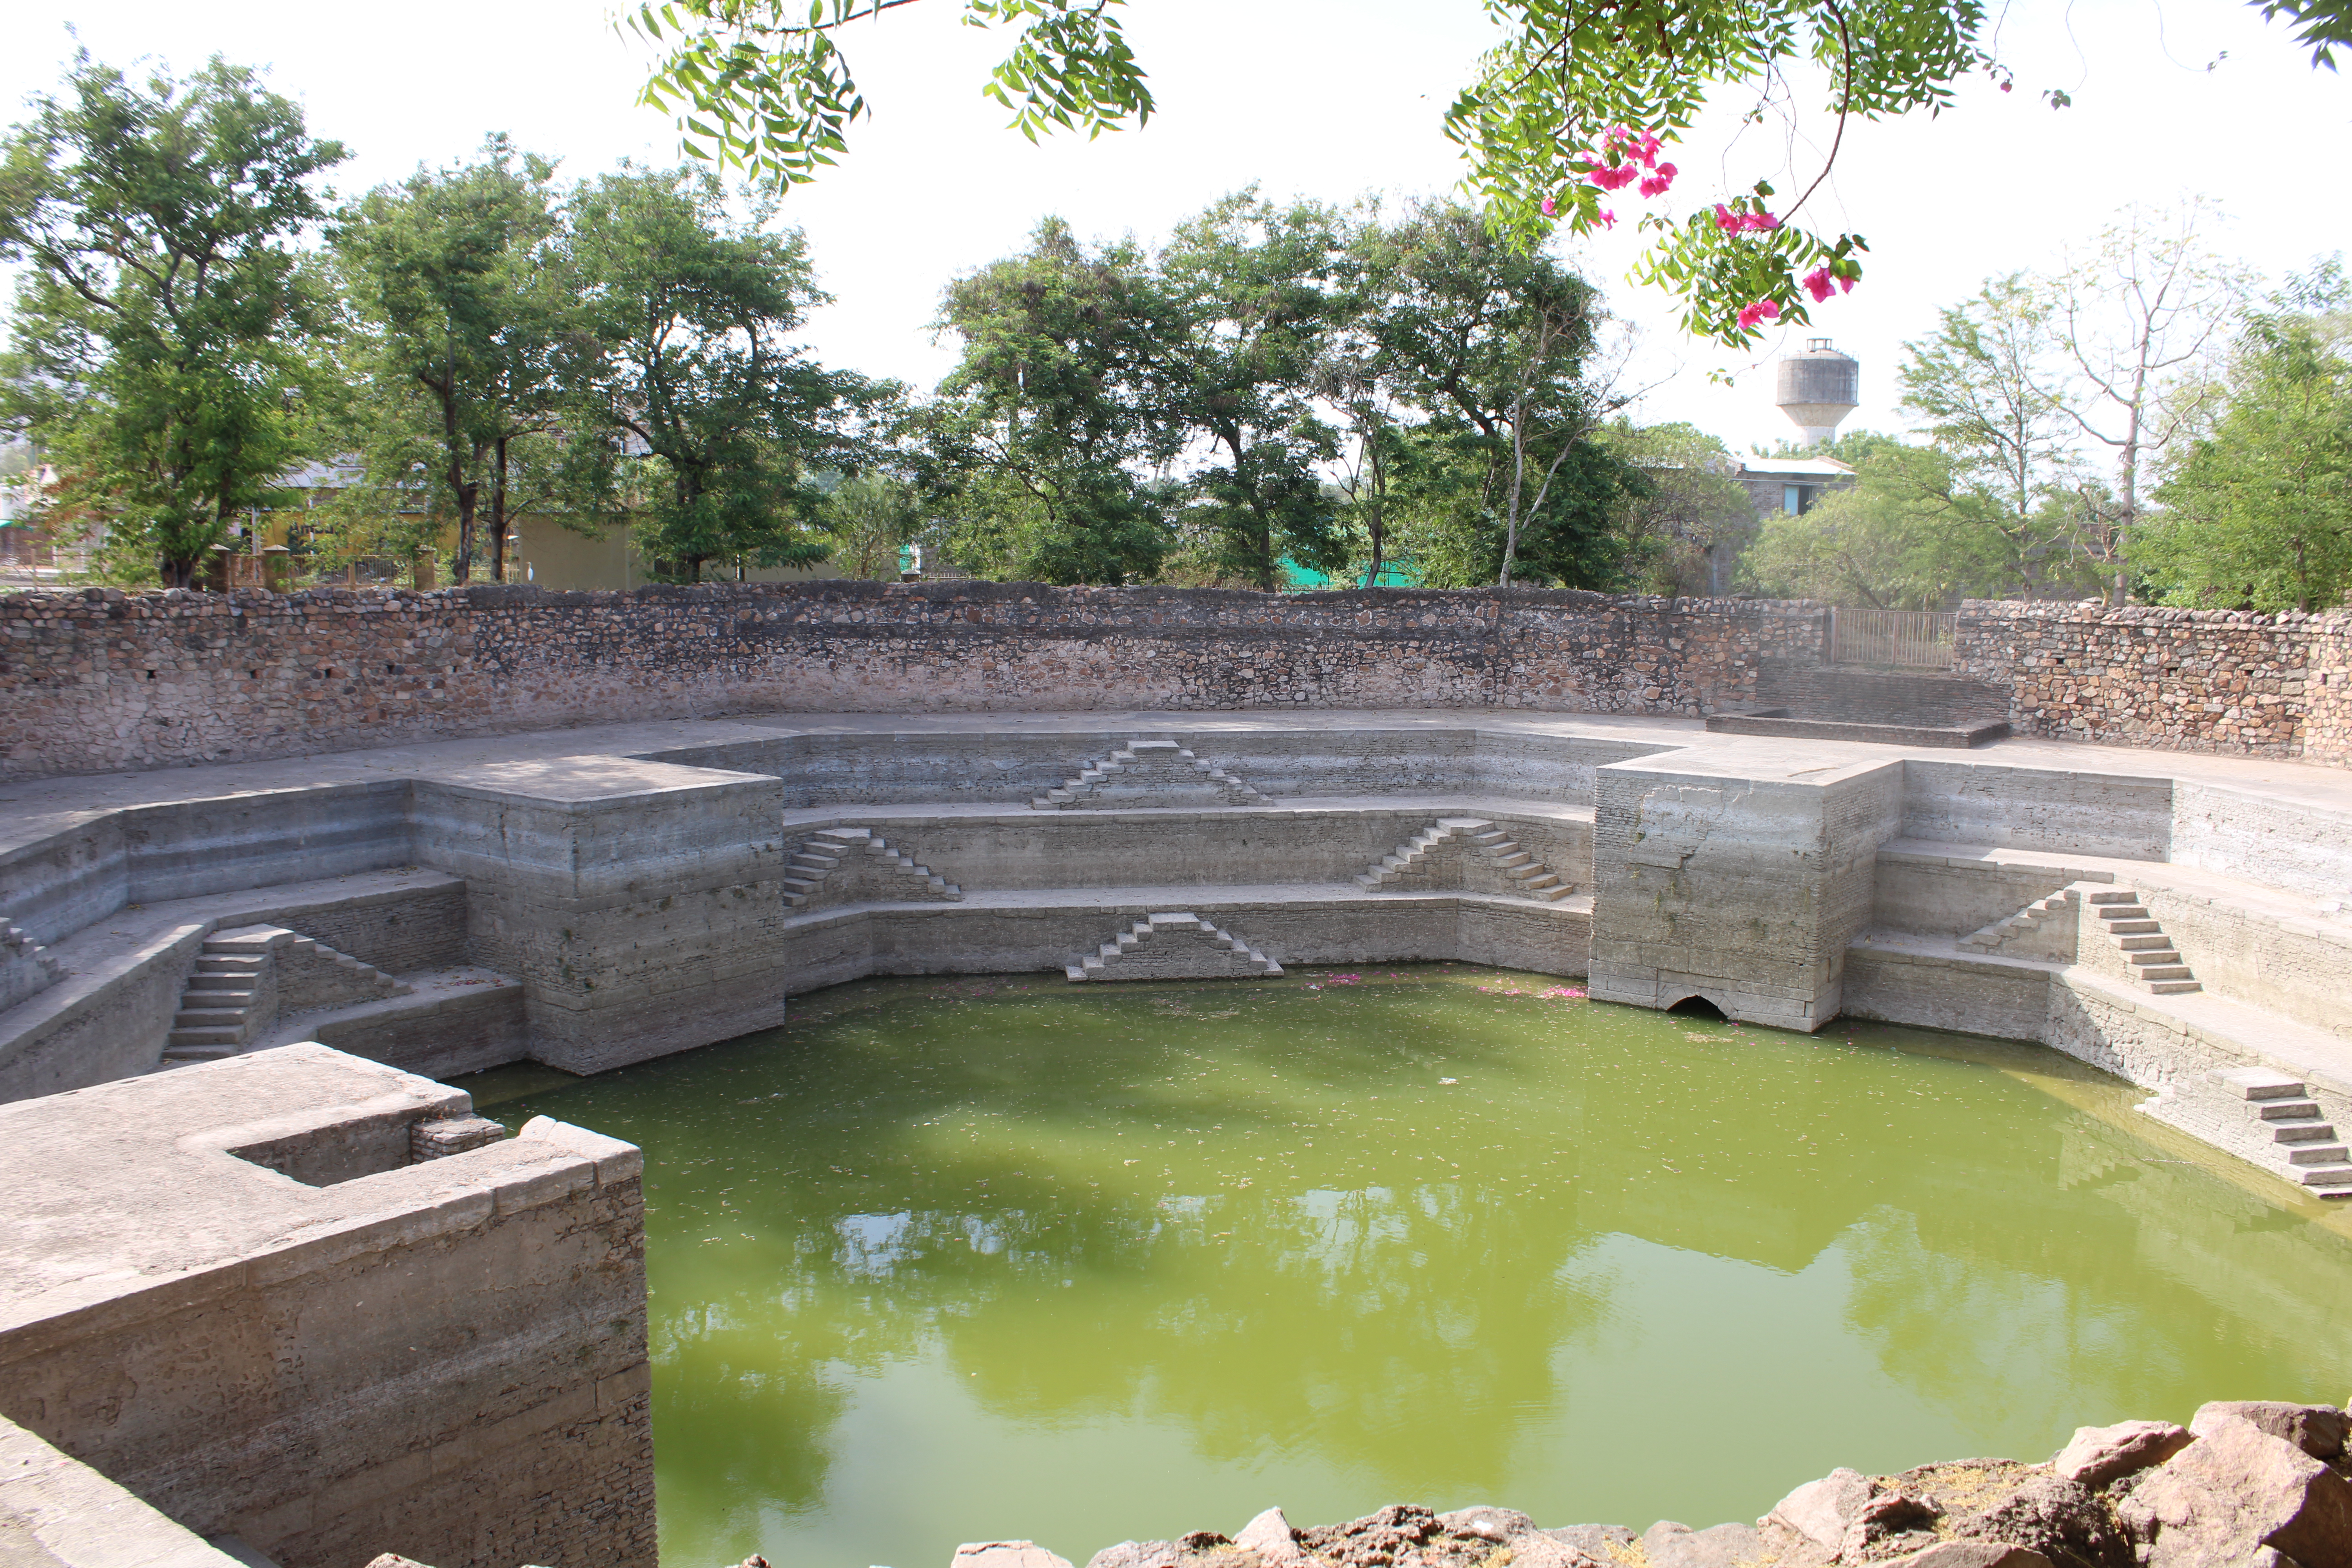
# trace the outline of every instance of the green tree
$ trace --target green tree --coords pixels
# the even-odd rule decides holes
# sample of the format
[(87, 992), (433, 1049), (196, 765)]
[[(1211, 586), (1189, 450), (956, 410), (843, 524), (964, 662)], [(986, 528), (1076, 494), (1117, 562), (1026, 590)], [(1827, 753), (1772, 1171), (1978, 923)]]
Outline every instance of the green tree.
[(2127, 600), (2129, 537), (2140, 520), (2144, 469), (2161, 459), (2176, 439), (2198, 426), (2213, 385), (2206, 371), (2210, 353), (2241, 310), (2248, 282), (2245, 269), (2214, 256), (2201, 236), (2213, 216), (2204, 200), (2191, 200), (2171, 214), (2127, 208), (2104, 229), (2096, 243), (2042, 285), (2065, 363), (2052, 396), (2082, 437), (2113, 454), (2116, 483), (2110, 488), (2080, 487), (2089, 528), (2085, 542), (2110, 576), (2108, 595), (2118, 605)]
[(372, 192), (343, 217), (333, 237), (354, 320), (349, 343), (362, 375), (349, 424), (375, 492), (405, 502), (421, 546), (448, 521), (457, 526), (454, 581), (469, 582), (478, 554), (477, 518), (487, 517), (492, 580), (503, 580), (505, 535), (516, 512), (551, 500), (563, 468), (556, 431), (576, 334), (575, 293), (562, 266), (552, 162), (515, 153), (504, 137), (492, 137), (476, 164), (413, 177)]
[(1615, 586), (1621, 578), (1624, 543), (1611, 520), (1612, 508), (1647, 481), (1590, 439), (1609, 408), (1610, 394), (1591, 373), (1602, 313), (1596, 289), (1549, 256), (1516, 249), (1459, 203), (1431, 203), (1411, 207), (1392, 224), (1369, 219), (1352, 235), (1354, 324), (1370, 342), (1367, 374), (1399, 412), (1381, 450), (1386, 513), (1424, 584), (1455, 585), (1527, 578), (1583, 587)]
[(908, 483), (885, 473), (869, 472), (842, 481), (826, 493), (822, 503), (822, 527), (833, 541), (832, 561), (845, 578), (898, 582), (901, 572), (901, 551), (920, 533), (923, 521), (918, 492)]
[(1172, 542), (1159, 496), (1138, 472), (1172, 458), (1183, 433), (1157, 374), (1177, 353), (1183, 326), (1153, 278), (1146, 258), (1130, 243), (1089, 249), (1057, 218), (1041, 222), (1027, 250), (950, 284), (938, 326), (961, 339), (962, 356), (923, 419), (927, 476), (953, 524), (954, 551), (967, 566), (997, 576), (1056, 583), (1122, 583), (1156, 574)]
[(2254, 316), (2245, 327), (2221, 385), (2223, 410), (2172, 465), (2158, 493), (2165, 509), (2132, 544), (2131, 563), (2159, 585), (2166, 603), (2308, 611), (2342, 605), (2352, 584), (2352, 313), (2338, 273), (2332, 309), (2319, 314), (2276, 310)]
[(1622, 418), (1603, 431), (1599, 439), (1614, 455), (1639, 471), (1647, 483), (1642, 490), (1625, 494), (1615, 525), (1649, 591), (1669, 595), (1720, 596), (1731, 591), (1740, 553), (1756, 539), (1761, 522), (1753, 498), (1738, 478), (1740, 464), (1719, 439), (1684, 423), (1638, 427)]
[(1349, 544), (1318, 467), (1338, 456), (1338, 436), (1318, 396), (1318, 369), (1327, 333), (1351, 311), (1341, 214), (1312, 201), (1278, 208), (1250, 189), (1224, 198), (1179, 226), (1159, 258), (1158, 279), (1176, 323), (1153, 373), (1167, 420), (1192, 431), (1207, 447), (1208, 458), (1192, 474), (1186, 521), (1211, 541), (1215, 565), (1267, 590), (1276, 589), (1283, 559), (1324, 573), (1345, 569)]
[[(2035, 531), (2018, 531), (2008, 497), (1972, 478), (1969, 459), (1939, 446), (1916, 446), (1892, 437), (1861, 431), (1839, 439), (1832, 453), (1856, 468), (1854, 486), (1825, 495), (1803, 514), (1769, 513), (1741, 564), (1750, 582), (1770, 595), (1883, 608), (1949, 609), (1965, 597), (2029, 596), (2068, 583), (2050, 562), (2025, 553)], [(2044, 496), (2039, 504), (2062, 512), (2071, 499), (2064, 491)], [(2060, 531), (2063, 522), (2046, 520), (2036, 526), (2042, 533)], [(2091, 582), (2077, 561), (2073, 587)]]
[(2075, 426), (2058, 393), (2057, 358), (2064, 352), (2048, 298), (2022, 275), (1990, 279), (1974, 298), (1939, 311), (1935, 333), (1905, 345), (1906, 358), (1896, 372), (1906, 410), (1924, 419), (1930, 437), (1948, 460), (1948, 473), (1936, 473), (1917, 464), (1910, 488), (1924, 497), (1969, 493), (1970, 515), (1999, 529), (2016, 574), (1997, 590), (2030, 598), (2076, 594), (2091, 584), (2085, 568), (2099, 553), (2086, 533), (2074, 438)]
[(138, 84), (79, 53), (60, 96), (42, 95), (0, 153), (0, 258), (27, 263), (16, 291), (10, 355), (1, 371), (11, 420), (32, 430), (69, 478), (67, 502), (108, 517), (110, 547), (146, 555), (166, 584), (187, 586), (239, 516), (275, 499), (277, 478), (301, 457), (311, 431), (302, 397), (317, 371), (304, 353), (322, 317), (319, 289), (300, 263), (297, 242), (325, 216), (316, 177), (345, 156), (340, 144), (310, 137), (299, 105), (258, 88), (254, 73), (216, 59), (182, 81), (161, 71)]
[[(1680, 218), (1664, 211), (1643, 220), (1658, 236), (1641, 273), (1682, 298), (1688, 330), (1737, 346), (1756, 342), (1766, 321), (1804, 322), (1811, 302), (1860, 279), (1861, 236), (1815, 233), (1801, 218), (1857, 123), (1953, 106), (1955, 82), (1982, 69), (2009, 88), (2011, 75), (1993, 52), (2000, 15), (1977, 0), (1861, 7), (1816, 0), (1630, 0), (1597, 6), (1559, 0), (1486, 0), (1486, 12), (1505, 36), (1448, 110), (1446, 131), (1471, 163), (1470, 184), (1496, 224), (1529, 249), (1558, 224), (1581, 235), (1616, 220), (1603, 195), (1642, 182), (1641, 198), (1666, 195), (1675, 177), (1653, 140), (1686, 132), (1712, 95), (1756, 93), (1755, 120), (1786, 101), (1792, 81), (1818, 78), (1836, 123), (1828, 152), (1795, 199), (1782, 202), (1768, 182), (1735, 175)], [(905, 6), (909, 0), (642, 0), (632, 25), (666, 49), (643, 100), (675, 112), (689, 153), (785, 181), (809, 180), (846, 148), (845, 130), (868, 109), (836, 39), (852, 25)], [(1121, 30), (1117, 0), (963, 0), (959, 19), (967, 26), (1015, 28), (1016, 44), (985, 87), (1029, 138), (1058, 126), (1089, 133), (1148, 121), (1156, 104)], [(2319, 65), (2352, 37), (2352, 0), (2253, 0), (2267, 17), (2288, 20)], [(2071, 101), (2063, 89), (2042, 94), (2054, 109)]]
[(811, 306), (824, 302), (801, 233), (763, 233), (764, 212), (740, 225), (728, 218), (715, 179), (684, 173), (624, 169), (581, 186), (570, 200), (565, 264), (576, 279), (594, 360), (575, 383), (572, 409), (608, 437), (601, 481), (606, 495), (637, 507), (636, 546), (661, 574), (694, 583), (713, 559), (764, 567), (812, 565), (829, 553), (812, 473), (822, 468), (854, 473), (863, 463), (856, 416), (887, 399), (889, 390), (821, 366), (792, 339)]

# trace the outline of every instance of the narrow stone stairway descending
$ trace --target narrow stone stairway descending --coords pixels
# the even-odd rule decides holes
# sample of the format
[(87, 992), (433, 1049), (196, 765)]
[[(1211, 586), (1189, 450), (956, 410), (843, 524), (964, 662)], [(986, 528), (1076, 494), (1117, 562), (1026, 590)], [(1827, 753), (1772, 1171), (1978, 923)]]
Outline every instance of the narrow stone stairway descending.
[[(2135, 889), (2079, 880), (1957, 941), (1961, 951), (2084, 963), (2093, 962), (2087, 944), (2102, 942), (2109, 946), (2132, 983), (2154, 994), (2168, 994), (2201, 992), (2201, 984)], [(2063, 932), (2052, 929), (2079, 905), (2079, 916), (2071, 949)]]
[(790, 859), (782, 900), (788, 909), (803, 909), (823, 891), (839, 894), (843, 901), (857, 901), (861, 896), (879, 900), (914, 900), (961, 901), (961, 889), (897, 849), (868, 828), (832, 828), (815, 831)]
[(2339, 1138), (2316, 1100), (2309, 1097), (2305, 1081), (2261, 1068), (2218, 1071), (2211, 1076), (2235, 1091), (2268, 1144), (2273, 1168), (2322, 1198), (2352, 1200), (2352, 1152)]
[(1125, 783), (1147, 788), (1157, 781), (1175, 787), (1213, 785), (1227, 805), (1266, 805), (1266, 797), (1244, 781), (1202, 760), (1175, 742), (1138, 741), (1087, 766), (1061, 785), (1032, 800), (1033, 810), (1062, 810), (1085, 805), (1108, 784)]
[(2105, 940), (2120, 951), (2132, 981), (2147, 990), (2162, 994), (2200, 992), (2202, 987), (2160, 926), (2142, 904), (2136, 889), (2103, 889), (2088, 892), (2083, 941)]
[(1149, 914), (1091, 953), (1074, 958), (1066, 967), (1066, 977), (1073, 983), (1100, 980), (1250, 977), (1278, 977), (1284, 973), (1280, 965), (1242, 940), (1191, 912)]
[(373, 965), (283, 928), (258, 926), (215, 932), (205, 938), (185, 986), (160, 1061), (167, 1067), (236, 1055), (282, 1014), (352, 1001), (407, 994), (411, 987)]
[(1431, 858), (1456, 842), (1476, 856), (1498, 880), (1502, 891), (1553, 903), (1574, 895), (1576, 885), (1563, 880), (1489, 820), (1450, 817), (1437, 821), (1354, 879), (1358, 885), (1373, 891), (1418, 891), (1433, 887)]
[[(240, 931), (207, 936), (184, 988), (161, 1060), (168, 1066), (233, 1056), (252, 1039), (262, 1019), (261, 991), (273, 981), (271, 947), (267, 937)], [(266, 1011), (274, 1016), (274, 994)]]
[(2065, 915), (2077, 898), (2077, 883), (2026, 906), (2016, 913), (1960, 938), (1958, 944), (1964, 950), (1995, 953), (2014, 944), (2030, 944), (2032, 940), (2042, 934), (2042, 927)]

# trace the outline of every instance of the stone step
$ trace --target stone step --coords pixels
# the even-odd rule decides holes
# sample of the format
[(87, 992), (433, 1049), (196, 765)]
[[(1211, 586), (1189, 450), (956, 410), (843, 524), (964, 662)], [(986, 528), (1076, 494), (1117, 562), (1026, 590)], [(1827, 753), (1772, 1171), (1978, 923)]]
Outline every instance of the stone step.
[(167, 1046), (161, 1058), (162, 1064), (166, 1066), (184, 1065), (203, 1061), (221, 1059), (239, 1054), (240, 1047), (232, 1044), (172, 1044)]
[[(2150, 982), (2181, 983), (2194, 981), (2193, 972), (2187, 966), (2175, 962), (2142, 968), (2138, 973), (2138, 978)], [(2173, 954), (2172, 958), (2177, 960), (2178, 954)]]
[(240, 1027), (203, 1026), (199, 1027), (173, 1027), (167, 1036), (166, 1046), (174, 1047), (184, 1047), (222, 1046), (234, 1049), (242, 1044)]
[(2150, 969), (2154, 966), (2176, 966), (2181, 964), (2180, 953), (2168, 945), (2160, 948), (2128, 950), (2126, 955), (2128, 963), (2137, 967)]
[(2261, 1100), (2255, 1106), (2258, 1116), (2265, 1121), (2295, 1121), (2322, 1118), (2323, 1112), (2316, 1100), (2276, 1098)]
[(2324, 1194), (2333, 1196), (2352, 1196), (2352, 1163), (2335, 1165), (2295, 1167), (2294, 1173), (2301, 1184), (2312, 1188), (2337, 1188), (2343, 1191)]
[(2113, 889), (2091, 891), (2088, 896), (2088, 902), (2094, 905), (2137, 904), (2140, 897), (2136, 890)]
[(250, 996), (255, 993), (255, 972), (244, 971), (232, 973), (216, 973), (199, 971), (190, 976), (187, 989), (193, 992), (203, 992), (209, 994)]
[(2332, 1166), (2352, 1162), (2352, 1150), (2340, 1142), (2335, 1142), (2294, 1145), (2287, 1153), (2290, 1163), (2297, 1166)]
[(215, 935), (207, 937), (202, 944), (202, 953), (210, 956), (245, 956), (258, 959), (266, 957), (272, 950), (278, 932), (273, 930), (262, 933), (230, 935)]
[(2137, 952), (2165, 948), (2170, 945), (2170, 938), (2159, 932), (2155, 934), (2137, 934), (2122, 936), (2116, 939), (2119, 946), (2126, 952)]
[(248, 1010), (243, 1007), (225, 1008), (184, 1008), (175, 1013), (173, 1023), (175, 1028), (220, 1028), (241, 1029), (248, 1016)]
[(2136, 901), (2122, 903), (2105, 903), (2095, 905), (2096, 912), (2103, 921), (2110, 921), (2148, 919), (2148, 910)]
[(1540, 891), (1559, 885), (1559, 879), (1557, 876), (1548, 871), (1539, 871), (1519, 879), (1522, 891)]
[(2110, 936), (2119, 936), (2137, 934), (2162, 934), (2162, 928), (2158, 922), (2147, 919), (2114, 921), (2106, 928)]
[(2330, 1142), (2336, 1138), (2336, 1131), (2331, 1122), (2323, 1120), (2315, 1119), (2308, 1121), (2270, 1121), (2273, 1142), (2286, 1144)]
[(2155, 994), (2183, 994), (2201, 992), (2201, 983), (2192, 980), (2168, 980), (2150, 982), (2146, 988)]

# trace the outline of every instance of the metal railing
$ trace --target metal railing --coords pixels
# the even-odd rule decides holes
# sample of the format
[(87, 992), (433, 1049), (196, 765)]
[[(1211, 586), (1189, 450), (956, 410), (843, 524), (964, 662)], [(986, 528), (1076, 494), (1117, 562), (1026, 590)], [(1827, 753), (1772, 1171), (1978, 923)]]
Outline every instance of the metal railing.
[(1956, 614), (1947, 612), (1838, 608), (1831, 611), (1831, 661), (1897, 668), (1944, 669), (1953, 666)]

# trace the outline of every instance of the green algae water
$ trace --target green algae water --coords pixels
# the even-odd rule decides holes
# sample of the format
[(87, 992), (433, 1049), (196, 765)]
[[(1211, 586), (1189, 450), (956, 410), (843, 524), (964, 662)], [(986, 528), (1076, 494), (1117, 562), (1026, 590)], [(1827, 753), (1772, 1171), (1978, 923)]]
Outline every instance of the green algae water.
[(1793, 1485), (1843, 1464), (1875, 1472), (1969, 1455), (2047, 1458), (2078, 1424), (2187, 1415), (2215, 1396), (2342, 1401), (2352, 1387), (2352, 1219), (2134, 1114), (2132, 1089), (2038, 1048), (1864, 1024), (1809, 1037), (1591, 1003), (1552, 980), (1455, 967), (1297, 974), (1277, 982), (1075, 987), (1045, 977), (865, 982), (795, 1001), (789, 1027), (583, 1081), (518, 1068), (466, 1083), (509, 1126), (541, 1112), (645, 1147), (662, 1557), (680, 1568), (736, 1563), (753, 1551), (793, 1568), (943, 1568), (958, 1541), (1031, 1537), (1076, 1560), (1116, 1541), (1237, 1527), (1271, 1503), (1300, 1523), (1351, 1518), (1391, 1500), (1517, 1506), (1544, 1522), (1752, 1520)]

